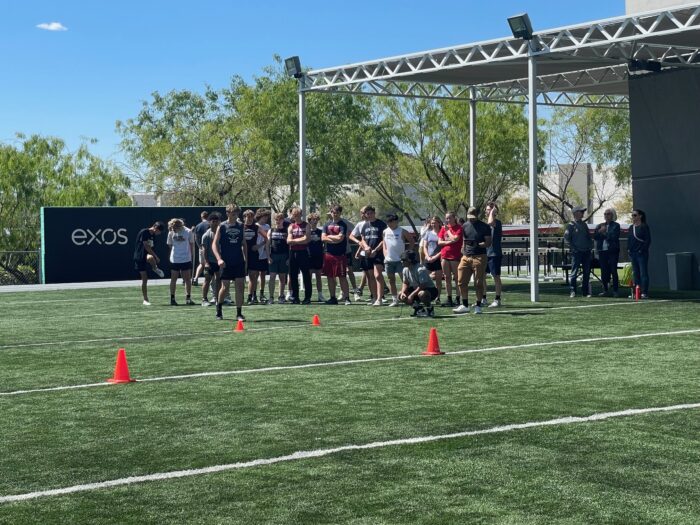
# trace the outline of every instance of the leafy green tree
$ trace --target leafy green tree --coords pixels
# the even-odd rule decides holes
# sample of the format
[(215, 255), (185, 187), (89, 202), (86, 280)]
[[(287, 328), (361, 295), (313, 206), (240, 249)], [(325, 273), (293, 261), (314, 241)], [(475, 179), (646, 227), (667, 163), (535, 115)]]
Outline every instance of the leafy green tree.
[(19, 145), (0, 144), (0, 223), (2, 227), (0, 238), (0, 250), (35, 250), (39, 248), (40, 224), (39, 209), (44, 206), (123, 206), (131, 203), (126, 191), (130, 186), (130, 180), (113, 164), (91, 154), (86, 144), (81, 145), (76, 152), (67, 151), (64, 141), (56, 138), (33, 135), (29, 137), (18, 135)]

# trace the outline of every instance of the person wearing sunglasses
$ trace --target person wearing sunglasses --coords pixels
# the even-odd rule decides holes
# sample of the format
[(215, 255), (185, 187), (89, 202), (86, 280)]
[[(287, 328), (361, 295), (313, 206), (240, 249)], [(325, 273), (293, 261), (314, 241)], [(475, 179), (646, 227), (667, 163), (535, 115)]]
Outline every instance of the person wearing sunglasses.
[(610, 293), (610, 283), (612, 278), (612, 297), (618, 297), (619, 283), (617, 268), (619, 257), (619, 248), (620, 226), (616, 221), (617, 217), (616, 210), (609, 208), (604, 211), (604, 216), (605, 222), (598, 224), (594, 232), (594, 237), (596, 244), (596, 249), (601, 270), (601, 281), (603, 286), (603, 290), (598, 296), (608, 296)]
[(648, 271), (649, 248), (651, 243), (651, 237), (650, 230), (647, 224), (645, 212), (639, 209), (634, 209), (631, 215), (633, 222), (628, 231), (628, 251), (632, 264), (634, 280), (634, 286), (641, 286), (641, 299), (648, 299), (649, 278)]

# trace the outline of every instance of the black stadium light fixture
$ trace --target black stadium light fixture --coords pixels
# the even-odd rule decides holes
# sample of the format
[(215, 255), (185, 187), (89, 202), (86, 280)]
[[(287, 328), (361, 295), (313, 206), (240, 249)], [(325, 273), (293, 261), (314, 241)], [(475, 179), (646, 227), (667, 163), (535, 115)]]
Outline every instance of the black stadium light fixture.
[(508, 18), (508, 22), (514, 38), (520, 38), (526, 40), (532, 40), (533, 36), (533, 31), (530, 19), (527, 13), (523, 13)]
[(298, 79), (302, 77), (303, 73), (301, 67), (300, 60), (298, 56), (293, 56), (285, 59), (285, 69), (288, 76), (293, 77)]

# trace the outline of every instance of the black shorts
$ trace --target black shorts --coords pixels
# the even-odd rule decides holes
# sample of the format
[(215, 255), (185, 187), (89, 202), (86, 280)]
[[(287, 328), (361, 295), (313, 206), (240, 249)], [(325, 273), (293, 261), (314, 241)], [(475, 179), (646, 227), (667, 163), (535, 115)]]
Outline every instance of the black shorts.
[(256, 258), (249, 259), (248, 266), (248, 271), (268, 272), (269, 268), (268, 258), (262, 259), (257, 258)]
[(501, 274), (502, 256), (500, 255), (498, 256), (488, 257), (487, 267), (486, 272), (494, 276), (500, 276)]
[(242, 260), (241, 262), (226, 263), (226, 266), (222, 270), (221, 276), (221, 280), (234, 280), (238, 278), (245, 278), (246, 272), (245, 264)]
[(213, 276), (219, 272), (219, 266), (217, 262), (209, 262), (209, 267), (205, 269), (206, 274), (210, 276)]
[[(428, 288), (424, 290), (430, 293), (431, 301), (435, 300), (438, 296), (438, 291), (436, 287), (431, 287), (433, 288)], [(410, 295), (416, 289), (413, 287), (409, 287), (406, 291), (406, 295)]]
[(191, 270), (192, 268), (192, 261), (187, 261), (189, 262), (179, 263), (170, 263), (170, 269), (173, 271), (184, 271)]
[(432, 262), (425, 263), (424, 265), (427, 270), (431, 272), (433, 272), (438, 271), (442, 269), (441, 264), (441, 260), (439, 257), (438, 259)]
[(384, 266), (384, 254), (379, 254), (371, 258), (367, 257), (362, 257), (360, 260), (360, 266), (363, 271), (373, 271), (375, 266)]
[(324, 259), (324, 255), (322, 251), (320, 254), (311, 254), (309, 258), (309, 269), (314, 271), (323, 269)]
[(145, 259), (143, 260), (135, 260), (134, 263), (134, 269), (139, 272), (145, 272), (152, 267), (151, 266)]

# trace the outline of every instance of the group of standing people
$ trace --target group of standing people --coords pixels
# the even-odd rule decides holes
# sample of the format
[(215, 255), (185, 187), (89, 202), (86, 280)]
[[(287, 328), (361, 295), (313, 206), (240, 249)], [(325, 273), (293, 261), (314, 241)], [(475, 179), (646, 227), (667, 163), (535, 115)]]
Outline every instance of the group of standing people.
[[(361, 221), (354, 225), (342, 217), (343, 207), (336, 205), (330, 208), (326, 224), (319, 228), (319, 214), (311, 213), (305, 221), (300, 208), (292, 208), (288, 216), (263, 209), (256, 211), (246, 210), (241, 221), (239, 206), (226, 206), (226, 219), (217, 212), (202, 212), (202, 221), (190, 231), (179, 218), (168, 222), (168, 243), (171, 270), (170, 299), (172, 305), (178, 305), (175, 297), (177, 281), (181, 277), (185, 284), (185, 304), (192, 305), (191, 286), (203, 273), (202, 306), (216, 305), (217, 319), (223, 319), (222, 305), (230, 303), (230, 283), (234, 281), (237, 319), (243, 320), (245, 277), (249, 278), (247, 304), (275, 304), (277, 280), (280, 285), (278, 303), (311, 304), (314, 275), (319, 300), (329, 305), (350, 304), (352, 295), (360, 302), (366, 285), (372, 306), (412, 304), (416, 316), (433, 315), (433, 304), (454, 307), (454, 313), (480, 312), (486, 300), (485, 273), (490, 272), (496, 282), (496, 296), (490, 307), (501, 306), (501, 283), (500, 279), (502, 227), (495, 202), (486, 208), (486, 222), (479, 220), (477, 208), (469, 207), (466, 221), (459, 222), (455, 213), (447, 212), (444, 225), (439, 217), (431, 217), (418, 240), (400, 225), (397, 214), (389, 213), (385, 222), (377, 217), (373, 205), (361, 208)], [(139, 232), (134, 255), (135, 265), (141, 275), (144, 305), (150, 305), (147, 293), (148, 268), (162, 277), (158, 257), (153, 249), (153, 239), (166, 229), (161, 221)], [(351, 270), (353, 259), (358, 259), (363, 274), (359, 287)], [(473, 277), (476, 295), (474, 305), (469, 303), (467, 290)], [(322, 274), (327, 278), (329, 298), (323, 296)], [(200, 263), (193, 277), (191, 271), (196, 250)], [(447, 294), (446, 301), (441, 301), (443, 277)], [(269, 298), (265, 296), (266, 277), (269, 273)], [(212, 288), (214, 300), (209, 302), (208, 295)], [(397, 285), (397, 273), (401, 280), (400, 289)], [(300, 288), (299, 273), (304, 284)], [(386, 272), (388, 287), (383, 279)]]
[[(611, 208), (604, 210), (604, 222), (597, 225), (591, 237), (588, 224), (582, 221), (587, 208), (581, 206), (572, 208), (573, 220), (567, 225), (564, 235), (565, 241), (569, 244), (572, 261), (570, 283), (570, 297), (576, 297), (579, 272), (582, 272), (582, 294), (589, 298), (592, 294), (590, 278), (593, 245), (594, 241), (601, 272), (601, 282), (604, 289), (597, 295), (619, 297), (618, 263), (619, 259), (621, 228), (617, 220), (617, 212)], [(627, 234), (628, 250), (633, 272), (633, 286), (640, 286), (642, 299), (648, 298), (649, 283), (648, 264), (651, 235), (643, 210), (635, 209), (631, 213), (632, 221)]]

